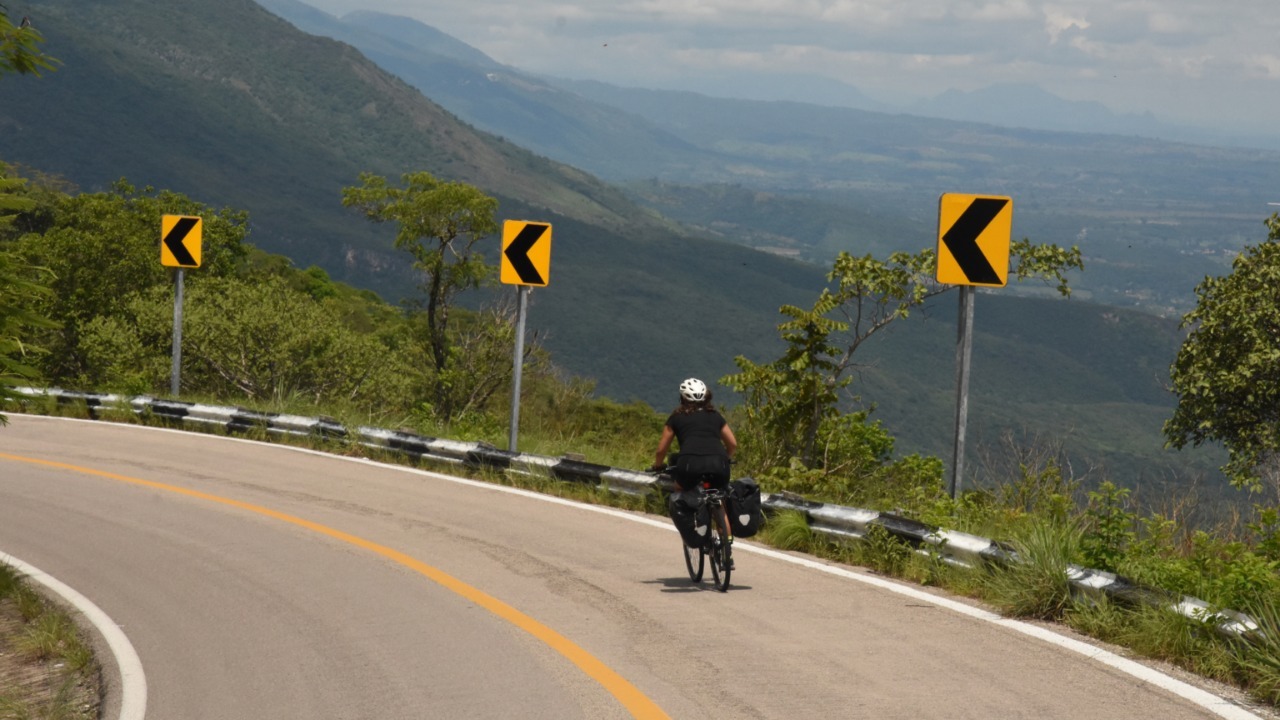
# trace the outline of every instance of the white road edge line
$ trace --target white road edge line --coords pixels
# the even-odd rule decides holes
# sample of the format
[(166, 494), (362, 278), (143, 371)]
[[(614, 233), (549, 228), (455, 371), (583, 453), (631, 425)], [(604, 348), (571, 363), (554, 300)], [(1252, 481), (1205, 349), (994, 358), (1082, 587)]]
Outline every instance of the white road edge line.
[(83, 615), (105, 639), (115, 659), (121, 678), (121, 694), (118, 720), (144, 720), (147, 697), (146, 681), (140, 659), (127, 637), (117, 624), (102, 610), (82, 594), (45, 572), (0, 550), (0, 563), (6, 564), (18, 570), (24, 578), (38, 583), (59, 596)]
[[(735, 548), (870, 585), (917, 600), (928, 603), (1038, 639), (1068, 651), (1082, 655), (1184, 699), (1226, 720), (1265, 720), (1265, 718), (1227, 700), (1154, 669), (1106, 650), (1029, 623), (1003, 617), (994, 613), (883, 578), (854, 572), (840, 567), (742, 542), (735, 544)], [(673, 524), (611, 508), (593, 505), (485, 482), (361, 458), (341, 456), (305, 448), (233, 437), (204, 434), (207, 438), (262, 445), (409, 473), (492, 491), (502, 492), (615, 517), (675, 532)], [(137, 425), (120, 425), (144, 430), (192, 435), (188, 431)], [(53, 418), (49, 416), (26, 415), (30, 417), (99, 424), (103, 421), (72, 418)], [(122, 716), (120, 720), (136, 720)]]

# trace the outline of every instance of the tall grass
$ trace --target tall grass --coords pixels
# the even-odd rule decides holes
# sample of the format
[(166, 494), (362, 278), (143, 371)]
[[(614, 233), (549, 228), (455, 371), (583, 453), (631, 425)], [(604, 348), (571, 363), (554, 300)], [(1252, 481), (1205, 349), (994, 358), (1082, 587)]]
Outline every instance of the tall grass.
[(815, 534), (804, 513), (796, 511), (785, 511), (769, 517), (758, 538), (777, 548), (785, 550), (809, 550), (813, 543)]
[(9, 606), (23, 621), (23, 627), (12, 641), (11, 663), (16, 661), (31, 667), (37, 676), (48, 676), (48, 681), (31, 685), (0, 688), (0, 718), (10, 720), (96, 720), (101, 699), (101, 686), (99, 669), (90, 646), (67, 613), (45, 601), (24, 582), (16, 570), (0, 563), (0, 612)]
[(1082, 534), (1078, 524), (1067, 522), (1043, 522), (1021, 529), (1010, 541), (1016, 555), (1016, 562), (993, 567), (983, 589), (983, 598), (1011, 616), (1048, 620), (1059, 620), (1071, 604), (1072, 595), (1067, 570), (1079, 551)]
[(1275, 601), (1260, 600), (1246, 607), (1245, 612), (1255, 619), (1258, 627), (1257, 632), (1237, 647), (1239, 662), (1252, 693), (1260, 699), (1275, 705), (1280, 705), (1280, 608)]

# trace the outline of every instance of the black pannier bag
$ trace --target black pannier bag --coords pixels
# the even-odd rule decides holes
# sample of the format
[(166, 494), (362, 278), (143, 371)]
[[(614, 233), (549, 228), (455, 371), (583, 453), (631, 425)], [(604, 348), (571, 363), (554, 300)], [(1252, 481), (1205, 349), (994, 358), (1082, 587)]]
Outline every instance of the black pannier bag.
[(763, 523), (763, 514), (760, 488), (752, 478), (741, 478), (730, 483), (729, 488), (728, 515), (733, 537), (750, 537), (756, 534)]
[(692, 491), (674, 492), (669, 495), (669, 510), (674, 523), (679, 531), (685, 544), (689, 547), (699, 547), (703, 542), (708, 530), (708, 519), (709, 515), (704, 505), (700, 503), (700, 496), (698, 492)]

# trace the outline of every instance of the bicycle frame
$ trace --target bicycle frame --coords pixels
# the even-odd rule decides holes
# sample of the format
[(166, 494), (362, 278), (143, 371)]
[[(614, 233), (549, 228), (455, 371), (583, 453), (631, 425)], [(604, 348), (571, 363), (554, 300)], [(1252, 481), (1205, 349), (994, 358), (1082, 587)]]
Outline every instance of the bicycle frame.
[(733, 567), (731, 554), (732, 534), (728, 519), (727, 499), (728, 495), (726, 491), (712, 488), (709, 482), (704, 481), (698, 483), (697, 489), (700, 497), (700, 505), (708, 508), (709, 522), (708, 531), (701, 546), (696, 549), (698, 554), (697, 567), (695, 571), (691, 553), (693, 549), (684, 545), (686, 566), (693, 581), (700, 583), (705, 560), (709, 558), (715, 587), (722, 592), (727, 591), (731, 571)]
[[(696, 547), (690, 547), (681, 539), (687, 569), (691, 580), (696, 583), (701, 582), (706, 561), (709, 557), (715, 588), (722, 592), (728, 590), (730, 574), (733, 569), (732, 552), (732, 530), (728, 519), (727, 490), (713, 488), (706, 475), (698, 479), (694, 489), (699, 493), (699, 507), (708, 507), (709, 527), (702, 543)], [(661, 476), (673, 481), (676, 468), (669, 466), (660, 471)]]

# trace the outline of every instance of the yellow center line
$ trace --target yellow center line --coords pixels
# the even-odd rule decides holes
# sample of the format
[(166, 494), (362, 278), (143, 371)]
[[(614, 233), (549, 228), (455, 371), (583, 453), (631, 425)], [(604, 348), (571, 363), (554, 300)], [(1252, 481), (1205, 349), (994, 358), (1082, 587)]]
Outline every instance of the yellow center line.
[(321, 524), (254, 504), (167, 484), (59, 462), (0, 453), (2, 459), (59, 469), (174, 493), (233, 507), (285, 522), (367, 550), (412, 570), (492, 613), (533, 636), (570, 661), (617, 699), (633, 717), (645, 720), (670, 717), (633, 685), (598, 659), (559, 633), (502, 601), (437, 569), (399, 551)]

